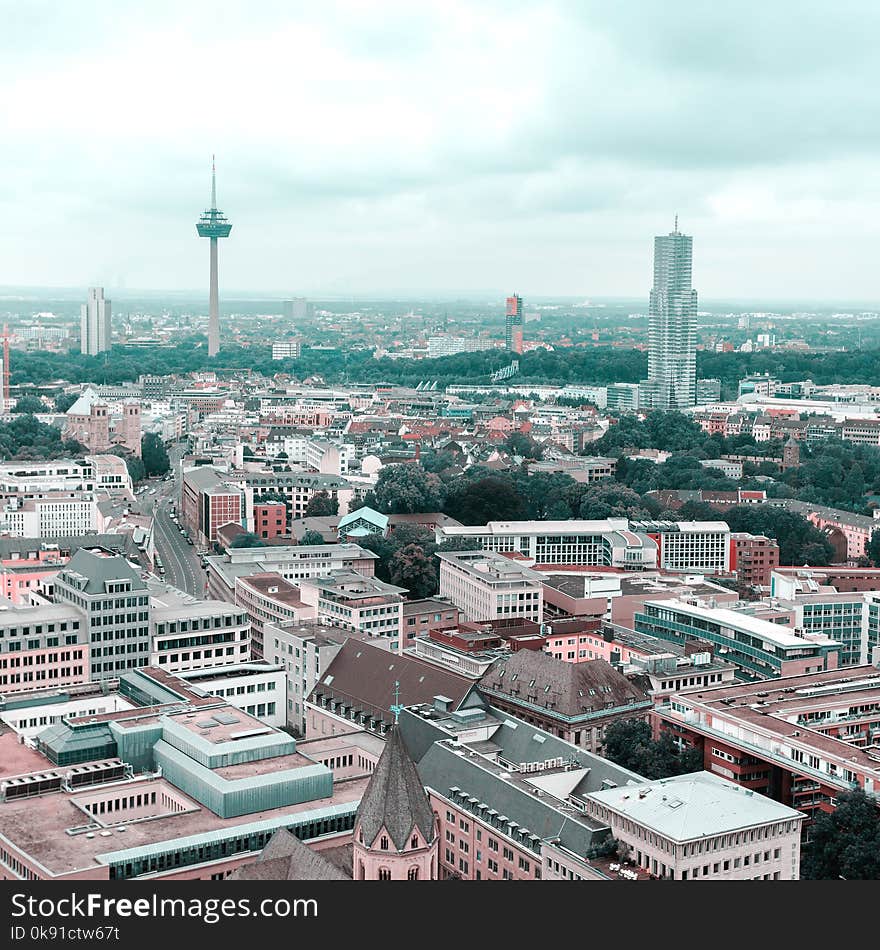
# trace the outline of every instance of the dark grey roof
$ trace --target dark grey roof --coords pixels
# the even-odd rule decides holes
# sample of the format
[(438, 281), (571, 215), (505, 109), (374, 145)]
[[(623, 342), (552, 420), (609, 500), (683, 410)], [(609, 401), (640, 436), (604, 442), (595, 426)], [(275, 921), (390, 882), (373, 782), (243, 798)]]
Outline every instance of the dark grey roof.
[(392, 653), (355, 639), (348, 639), (314, 687), (309, 697), (310, 702), (317, 702), (321, 696), (340, 700), (389, 724), (394, 720), (389, 708), (395, 698), (395, 683), (399, 682), (400, 702), (406, 705), (426, 703), (432, 704), (435, 696), (444, 696), (452, 700), (450, 708), (456, 710), (462, 707), (475, 692), (473, 681), (417, 659)]
[(366, 846), (371, 845), (384, 826), (398, 851), (406, 847), (415, 828), (419, 829), (426, 841), (431, 842), (435, 836), (435, 822), (433, 812), (416, 768), (408, 752), (400, 730), (395, 727), (391, 733), (358, 808), (356, 825), (361, 828)]
[(230, 880), (299, 880), (303, 881), (326, 880), (346, 880), (351, 878), (321, 854), (311, 849), (287, 829), (282, 828), (275, 832), (254, 863), (239, 868), (230, 875)]
[(78, 573), (88, 579), (84, 592), (92, 594), (105, 594), (107, 581), (131, 580), (131, 590), (146, 590), (147, 586), (138, 572), (131, 565), (125, 557), (119, 555), (107, 556), (96, 554), (85, 548), (80, 548), (64, 567), (62, 573), (71, 572)]
[[(49, 539), (39, 538), (0, 538), (0, 559), (8, 559), (17, 554), (26, 557), (31, 552), (37, 552), (45, 548), (57, 548), (61, 556), (69, 556), (81, 548), (101, 548), (112, 551), (136, 553), (137, 549), (129, 533), (121, 534), (111, 534), (101, 533), (87, 535), (53, 538)], [(34, 564), (38, 563), (35, 559)]]
[(571, 664), (539, 651), (521, 650), (499, 660), (486, 674), (480, 684), (480, 690), (491, 696), (499, 696), (511, 702), (529, 704), (566, 717), (576, 717), (599, 712), (606, 708), (645, 703), (648, 698), (625, 677), (604, 660), (594, 660)]
[(473, 798), (543, 840), (557, 839), (565, 849), (584, 857), (596, 842), (607, 837), (608, 827), (591, 819), (574, 806), (559, 800), (547, 793), (540, 795), (524, 781), (513, 781), (503, 776), (518, 777), (516, 773), (506, 773), (483, 757), (447, 742), (438, 742), (431, 747), (419, 764), (419, 775), (424, 784), (446, 798), (453, 799), (455, 789)]

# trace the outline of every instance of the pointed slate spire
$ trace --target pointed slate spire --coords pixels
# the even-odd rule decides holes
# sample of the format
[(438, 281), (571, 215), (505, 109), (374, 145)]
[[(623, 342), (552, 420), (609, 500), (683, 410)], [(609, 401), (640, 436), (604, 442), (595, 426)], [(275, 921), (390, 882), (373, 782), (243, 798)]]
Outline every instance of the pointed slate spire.
[(434, 815), (419, 775), (403, 741), (399, 728), (395, 727), (391, 732), (359, 806), (356, 824), (362, 829), (364, 845), (370, 849), (381, 829), (385, 828), (398, 851), (405, 849), (416, 827), (428, 843), (433, 842), (435, 835)]

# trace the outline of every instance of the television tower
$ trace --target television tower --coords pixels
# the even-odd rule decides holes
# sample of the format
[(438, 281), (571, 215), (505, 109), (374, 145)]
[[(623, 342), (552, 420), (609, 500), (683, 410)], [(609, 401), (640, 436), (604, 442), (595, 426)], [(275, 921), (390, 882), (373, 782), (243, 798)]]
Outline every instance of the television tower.
[(197, 223), (198, 236), (210, 238), (210, 291), (208, 341), (208, 355), (213, 358), (219, 351), (219, 302), (218, 279), (218, 239), (228, 237), (232, 226), (216, 205), (216, 172), (214, 160), (212, 155), (212, 201), (211, 208), (203, 212)]
[(8, 330), (8, 325), (4, 323), (3, 332), (3, 355), (2, 378), (2, 408), (4, 412), (8, 411), (10, 399), (10, 348), (9, 346), (10, 338)]

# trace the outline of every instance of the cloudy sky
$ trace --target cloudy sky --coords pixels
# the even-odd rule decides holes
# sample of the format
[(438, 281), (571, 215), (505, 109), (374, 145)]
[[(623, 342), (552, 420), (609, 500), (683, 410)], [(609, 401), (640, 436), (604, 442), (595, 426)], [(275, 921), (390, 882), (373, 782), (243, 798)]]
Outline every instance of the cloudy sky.
[(195, 219), (209, 202), (211, 153), (217, 152), (219, 204), (234, 225), (220, 252), (222, 288), (311, 295), (517, 291), (525, 295), (647, 296), (652, 234), (670, 231), (674, 213), (695, 240), (694, 281), (703, 298), (880, 300), (880, 108), (876, 60), (880, 5), (872, 0), (748, 0), (714, 3), (703, 0), (483, 0), (172, 2), (0, 0), (0, 285), (81, 286), (93, 283), (159, 290), (200, 288), (207, 282), (207, 243), (196, 238)]

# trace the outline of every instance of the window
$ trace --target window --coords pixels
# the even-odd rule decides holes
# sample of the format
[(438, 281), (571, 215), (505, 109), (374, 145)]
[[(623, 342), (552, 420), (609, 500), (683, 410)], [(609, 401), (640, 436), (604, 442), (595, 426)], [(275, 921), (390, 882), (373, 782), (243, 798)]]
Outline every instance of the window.
[(380, 849), (387, 851), (388, 849), (388, 837), (383, 835), (380, 841)]

